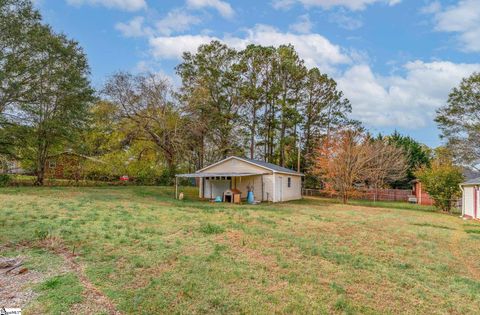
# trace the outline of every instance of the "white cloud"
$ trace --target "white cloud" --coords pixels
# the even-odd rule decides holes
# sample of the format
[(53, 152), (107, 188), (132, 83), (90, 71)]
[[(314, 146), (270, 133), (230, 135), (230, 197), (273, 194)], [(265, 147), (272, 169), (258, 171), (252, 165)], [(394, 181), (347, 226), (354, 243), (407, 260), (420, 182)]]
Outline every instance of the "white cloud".
[(369, 65), (356, 65), (347, 70), (341, 77), (337, 78), (338, 84), (352, 104), (354, 117), (372, 126), (396, 126), (412, 129), (424, 127), (431, 122), (437, 108), (445, 104), (452, 88), (458, 85), (463, 77), (469, 76), (472, 72), (480, 70), (480, 64), (457, 64), (445, 61), (439, 61), (427, 63), (419, 60), (404, 64), (405, 75), (381, 76), (373, 73)]
[(138, 16), (133, 18), (133, 19), (126, 23), (116, 23), (115, 28), (121, 32), (125, 37), (136, 37), (149, 36), (154, 31), (150, 28), (144, 26), (144, 18), (140, 16)]
[(273, 3), (274, 8), (279, 9), (287, 9), (297, 3), (301, 4), (307, 7), (321, 7), (325, 9), (330, 9), (334, 7), (343, 7), (353, 11), (360, 10), (364, 10), (368, 5), (376, 3), (381, 3), (386, 4), (392, 6), (398, 4), (403, 0), (274, 0)]
[(149, 43), (151, 47), (151, 51), (153, 56), (158, 59), (180, 59), (184, 52), (195, 52), (200, 45), (205, 44), (217, 39), (217, 38), (206, 35), (179, 35), (177, 36), (162, 36), (154, 37), (150, 38)]
[[(353, 116), (369, 126), (386, 127), (399, 127), (412, 129), (421, 128), (431, 124), (437, 108), (445, 104), (451, 89), (459, 84), (462, 78), (469, 76), (472, 72), (480, 71), (480, 64), (458, 64), (447, 61), (439, 61), (427, 62), (418, 60), (405, 63), (396, 74), (384, 76), (374, 72), (369, 65), (369, 60), (360, 52), (346, 49), (334, 44), (321, 35), (313, 33), (301, 34), (289, 32), (281, 32), (277, 29), (267, 25), (258, 25), (250, 29), (246, 29), (244, 36), (216, 36), (208, 34), (166, 36), (151, 36), (149, 40), (152, 55), (159, 61), (166, 59), (174, 59), (179, 60), (185, 51), (195, 52), (200, 45), (209, 43), (213, 40), (219, 40), (236, 49), (243, 49), (249, 44), (256, 44), (268, 46), (277, 46), (291, 43), (295, 48), (308, 67), (316, 66), (336, 79), (340, 88), (351, 101), (353, 108)], [(339, 71), (346, 66), (346, 71)]]
[[(121, 32), (126, 37), (151, 37), (158, 34), (162, 35), (169, 36), (173, 33), (183, 32), (189, 30), (191, 26), (202, 23), (201, 18), (187, 13), (179, 9), (175, 9), (169, 12), (168, 12), (166, 16), (155, 22), (146, 20), (145, 17), (138, 16), (125, 23), (121, 22), (116, 24), (115, 28)], [(150, 24), (155, 26), (147, 26), (144, 24)]]
[(191, 8), (197, 9), (204, 8), (213, 8), (219, 12), (219, 14), (226, 18), (230, 18), (234, 16), (235, 12), (229, 3), (224, 1), (218, 0), (187, 0), (187, 5)]
[(332, 12), (329, 16), (329, 21), (336, 24), (342, 28), (349, 30), (354, 30), (359, 28), (363, 26), (363, 22), (359, 19), (352, 16), (345, 10), (345, 9), (341, 8), (340, 9), (334, 12)]
[(201, 23), (202, 20), (198, 17), (187, 13), (179, 9), (170, 11), (163, 19), (156, 22), (156, 27), (159, 33), (163, 35), (170, 35), (174, 32), (182, 32), (190, 29), (191, 26)]
[(163, 69), (161, 64), (151, 60), (140, 60), (132, 70), (133, 73), (141, 74), (142, 73), (152, 73), (159, 78), (167, 80), (170, 86), (174, 87), (178, 87), (181, 85), (181, 81), (179, 77), (175, 75), (173, 76), (166, 73)]
[(429, 6), (423, 9), (423, 12), (434, 14), (435, 26), (435, 30), (443, 32), (450, 32), (458, 34), (458, 39), (463, 50), (471, 52), (480, 52), (480, 0), (462, 0), (455, 5), (442, 8), (440, 4), (435, 2)]
[(195, 52), (199, 45), (208, 43), (213, 40), (219, 40), (236, 49), (243, 49), (249, 44), (258, 44), (268, 46), (278, 46), (291, 43), (294, 46), (301, 57), (305, 60), (305, 64), (309, 67), (317, 66), (324, 71), (335, 71), (335, 65), (351, 63), (351, 58), (338, 46), (333, 44), (326, 38), (318, 34), (305, 34), (283, 33), (272, 27), (263, 25), (257, 25), (256, 27), (246, 30), (246, 37), (225, 37), (221, 38), (204, 35), (192, 35), (162, 36), (152, 37), (149, 42), (154, 56), (159, 59), (180, 59), (184, 51)]
[(99, 5), (104, 6), (108, 8), (112, 8), (119, 9), (127, 11), (137, 11), (146, 8), (147, 4), (145, 0), (67, 0), (67, 3), (78, 6), (86, 4), (91, 5)]
[(436, 1), (434, 1), (421, 8), (420, 12), (424, 14), (433, 14), (438, 12), (441, 10), (441, 6), (440, 2)]
[(304, 15), (300, 16), (297, 22), (289, 26), (289, 29), (298, 33), (304, 34), (306, 33), (310, 33), (313, 26), (313, 24), (310, 19), (308, 13)]

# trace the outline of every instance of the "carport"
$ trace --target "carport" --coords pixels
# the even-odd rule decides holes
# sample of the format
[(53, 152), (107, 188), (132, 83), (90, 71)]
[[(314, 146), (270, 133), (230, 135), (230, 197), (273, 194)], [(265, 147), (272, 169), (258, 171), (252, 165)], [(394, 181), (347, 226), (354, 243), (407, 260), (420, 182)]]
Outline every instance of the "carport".
[[(264, 184), (263, 179), (264, 174), (250, 173), (220, 172), (222, 173), (202, 173), (180, 174), (176, 175), (175, 188), (175, 198), (178, 199), (178, 178), (194, 178), (200, 180), (200, 197), (203, 198), (213, 199), (218, 196), (222, 196), (227, 190), (238, 189), (239, 184), (242, 183), (242, 179), (249, 178), (255, 178), (257, 182), (261, 182), (262, 192), (262, 197)], [(243, 197), (246, 197), (246, 192), (242, 192)]]

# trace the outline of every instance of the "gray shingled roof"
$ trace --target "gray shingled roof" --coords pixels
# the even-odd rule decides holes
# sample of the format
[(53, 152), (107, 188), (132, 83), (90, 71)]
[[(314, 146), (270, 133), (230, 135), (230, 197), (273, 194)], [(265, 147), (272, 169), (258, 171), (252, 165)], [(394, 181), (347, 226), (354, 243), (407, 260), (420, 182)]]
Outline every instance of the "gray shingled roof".
[(461, 184), (464, 185), (469, 185), (469, 184), (471, 185), (480, 184), (480, 177), (472, 179), (471, 179)]
[(296, 172), (298, 171), (293, 170), (283, 167), (270, 163), (264, 161), (252, 159), (245, 158), (239, 157), (239, 159), (242, 159), (258, 165), (261, 166), (274, 170), (274, 171), (286, 173), (298, 175), (303, 175), (303, 174)]

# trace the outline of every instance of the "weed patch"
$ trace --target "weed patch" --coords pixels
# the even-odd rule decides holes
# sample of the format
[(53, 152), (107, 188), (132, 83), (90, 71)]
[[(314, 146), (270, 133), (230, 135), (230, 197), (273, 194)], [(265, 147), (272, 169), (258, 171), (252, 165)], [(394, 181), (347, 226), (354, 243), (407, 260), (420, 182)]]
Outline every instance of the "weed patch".
[(201, 232), (205, 234), (219, 234), (225, 232), (225, 229), (220, 225), (210, 223), (206, 223), (206, 224), (201, 225), (200, 230), (199, 228), (200, 232)]

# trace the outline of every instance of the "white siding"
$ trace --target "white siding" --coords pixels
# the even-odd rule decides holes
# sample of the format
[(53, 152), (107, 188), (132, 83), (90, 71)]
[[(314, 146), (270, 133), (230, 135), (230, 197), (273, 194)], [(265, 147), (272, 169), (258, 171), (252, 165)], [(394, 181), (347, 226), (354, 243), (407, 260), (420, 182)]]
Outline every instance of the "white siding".
[(264, 187), (264, 201), (269, 201), (273, 202), (274, 192), (274, 186), (273, 180), (275, 175), (271, 174), (273, 175), (263, 175)]
[[(286, 201), (293, 200), (297, 200), (302, 198), (301, 191), (301, 176), (296, 175), (282, 174), (276, 173), (276, 188), (278, 193), (276, 195), (276, 202)], [(291, 183), (290, 187), (288, 187), (288, 178), (290, 178)], [(279, 194), (281, 191), (281, 197)]]
[(271, 172), (269, 170), (249, 163), (240, 160), (234, 159), (230, 159), (208, 168), (200, 173), (221, 173), (225, 172), (232, 173), (252, 173), (259, 174)]
[(468, 187), (464, 187), (464, 191), (463, 195), (464, 199), (464, 206), (463, 204), (464, 210), (464, 214), (473, 217), (474, 215), (474, 187), (470, 186), (471, 187), (466, 186)]
[[(259, 175), (237, 178), (232, 180), (232, 188), (238, 188), (242, 193), (242, 198), (246, 198), (247, 194), (247, 186), (250, 185), (254, 187), (254, 194), (255, 200), (259, 200), (277, 202), (301, 199), (301, 176), (292, 174), (273, 173), (267, 169), (247, 162), (235, 159), (229, 159), (212, 166), (200, 172), (203, 173), (254, 173)], [(203, 180), (200, 181), (200, 197), (210, 198), (210, 181), (205, 179), (205, 187), (202, 187)], [(291, 186), (288, 188), (288, 177), (291, 181)], [(218, 191), (214, 190), (213, 198)], [(262, 187), (262, 176), (263, 178), (263, 190)], [(204, 189), (205, 193), (201, 194)]]

